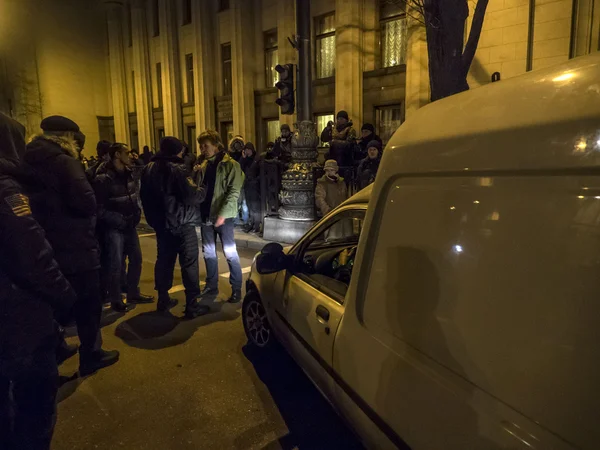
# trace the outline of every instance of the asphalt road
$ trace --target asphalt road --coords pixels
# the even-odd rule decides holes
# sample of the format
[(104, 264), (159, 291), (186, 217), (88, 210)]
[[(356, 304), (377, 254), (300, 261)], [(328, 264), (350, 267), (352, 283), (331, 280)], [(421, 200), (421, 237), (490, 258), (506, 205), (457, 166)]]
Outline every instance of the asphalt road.
[[(78, 356), (73, 357), (62, 365), (60, 371), (63, 384), (59, 393), (58, 418), (52, 449), (57, 450), (100, 449), (174, 449), (357, 449), (362, 448), (354, 436), (290, 357), (282, 351), (266, 355), (247, 344), (240, 316), (240, 308), (223, 302), (230, 294), (227, 277), (220, 276), (220, 294), (211, 314), (191, 321), (182, 321), (184, 297), (180, 286), (181, 277), (177, 266), (175, 274), (175, 292), (171, 295), (180, 301), (169, 316), (154, 313), (155, 305), (141, 305), (127, 314), (116, 314), (108, 310), (103, 317), (104, 348), (120, 350), (122, 359), (116, 364), (84, 379), (76, 378)], [(141, 286), (143, 293), (153, 293), (153, 271), (156, 254), (156, 238), (142, 233), (141, 241), (144, 258)], [(243, 269), (250, 266), (254, 251), (240, 251)], [(220, 273), (229, 272), (224, 256), (220, 254)], [(69, 342), (76, 343), (77, 337), (70, 337)], [(204, 277), (203, 261), (200, 276)]]

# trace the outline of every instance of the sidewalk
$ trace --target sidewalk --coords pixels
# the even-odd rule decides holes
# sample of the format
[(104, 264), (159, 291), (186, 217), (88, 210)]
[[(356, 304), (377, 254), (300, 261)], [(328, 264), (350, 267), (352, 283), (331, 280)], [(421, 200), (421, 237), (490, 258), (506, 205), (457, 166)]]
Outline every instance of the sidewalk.
[[(263, 239), (256, 234), (246, 233), (240, 229), (241, 228), (236, 227), (234, 233), (235, 240), (237, 248), (245, 248), (253, 250), (260, 251), (270, 241)], [(140, 223), (137, 227), (139, 233), (154, 233), (154, 231), (145, 221), (143, 217)]]

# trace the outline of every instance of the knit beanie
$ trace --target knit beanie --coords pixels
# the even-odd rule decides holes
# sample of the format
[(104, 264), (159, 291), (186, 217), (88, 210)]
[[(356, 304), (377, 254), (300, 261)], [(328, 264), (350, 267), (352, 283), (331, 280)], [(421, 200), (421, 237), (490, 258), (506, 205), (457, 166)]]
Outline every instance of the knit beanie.
[(184, 147), (183, 143), (175, 137), (168, 136), (161, 139), (160, 144), (160, 151), (166, 155), (173, 156), (177, 155), (183, 151)]

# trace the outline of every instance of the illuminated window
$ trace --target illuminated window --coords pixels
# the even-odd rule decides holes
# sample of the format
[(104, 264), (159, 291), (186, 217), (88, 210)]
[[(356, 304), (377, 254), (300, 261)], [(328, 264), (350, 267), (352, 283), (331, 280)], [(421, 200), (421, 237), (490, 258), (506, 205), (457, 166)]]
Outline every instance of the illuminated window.
[(186, 54), (185, 58), (186, 72), (186, 82), (187, 102), (190, 103), (194, 102), (194, 77), (193, 58), (193, 54)]
[(191, 0), (182, 0), (182, 25), (192, 24), (192, 4)]
[(274, 87), (279, 78), (278, 73), (274, 67), (278, 64), (277, 29), (265, 32), (264, 38), (265, 42), (265, 61), (266, 87)]
[(231, 48), (231, 43), (221, 44), (221, 49), (223, 80), (223, 95), (232, 95), (232, 71)]
[[(330, 121), (335, 122), (334, 114), (332, 113), (330, 114), (326, 114), (318, 115), (316, 116), (317, 130), (317, 134), (320, 138), (322, 132), (326, 127), (328, 122)], [(321, 145), (323, 146), (327, 143), (325, 143), (321, 141)]]
[(316, 32), (315, 40), (316, 46), (316, 78), (324, 78), (334, 76), (335, 70), (336, 49), (335, 30), (335, 13), (332, 13), (316, 18), (316, 24), (315, 28)]
[(376, 108), (376, 124), (377, 132), (384, 144), (387, 143), (396, 130), (399, 128), (403, 121), (403, 116), (402, 105), (393, 105), (389, 106), (385, 106)]
[(381, 0), (380, 14), (381, 22), (381, 57), (382, 67), (390, 67), (405, 64), (405, 60), (407, 43), (407, 25), (404, 7), (404, 1), (400, 0)]
[(280, 123), (278, 119), (274, 119), (272, 120), (267, 120), (265, 121), (266, 127), (266, 134), (267, 142), (275, 142), (276, 138), (280, 136)]
[(153, 35), (154, 37), (159, 36), (160, 32), (159, 13), (159, 0), (153, 0), (152, 3), (152, 9), (153, 31)]

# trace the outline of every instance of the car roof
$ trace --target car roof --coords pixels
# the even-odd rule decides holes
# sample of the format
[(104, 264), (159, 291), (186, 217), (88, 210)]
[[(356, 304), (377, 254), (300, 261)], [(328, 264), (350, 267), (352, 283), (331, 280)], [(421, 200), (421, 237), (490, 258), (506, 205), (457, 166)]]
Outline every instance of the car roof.
[(510, 79), (489, 84), (430, 104), (418, 110), (398, 129), (386, 147), (380, 169), (385, 180), (393, 173), (421, 173), (466, 171), (535, 170), (600, 166), (600, 52), (592, 55), (573, 59), (563, 64)]

